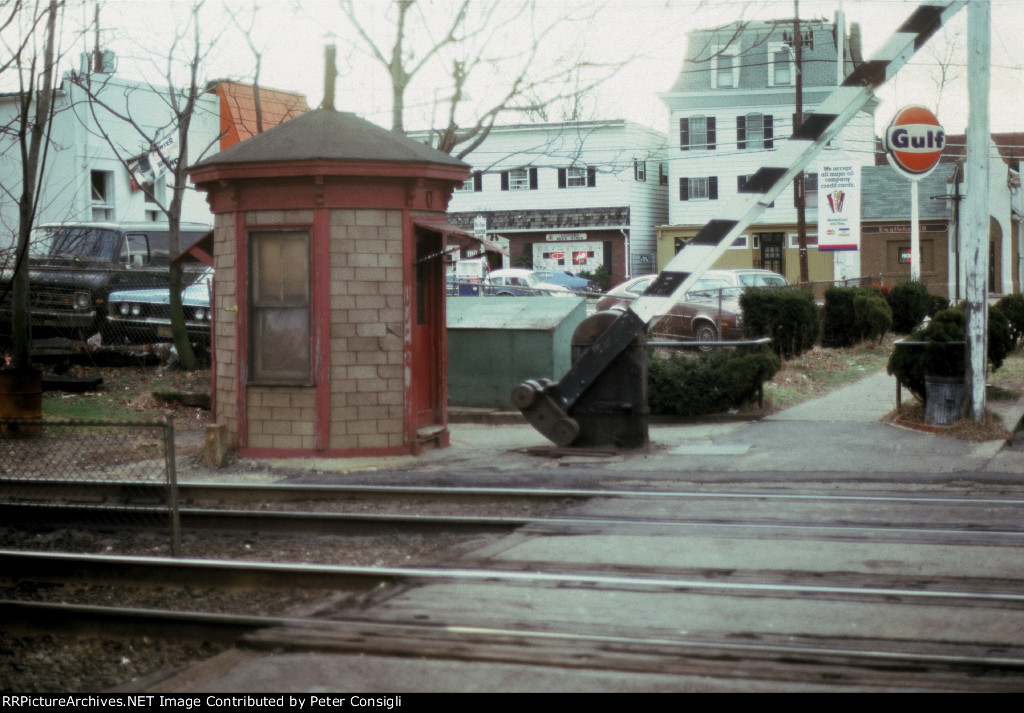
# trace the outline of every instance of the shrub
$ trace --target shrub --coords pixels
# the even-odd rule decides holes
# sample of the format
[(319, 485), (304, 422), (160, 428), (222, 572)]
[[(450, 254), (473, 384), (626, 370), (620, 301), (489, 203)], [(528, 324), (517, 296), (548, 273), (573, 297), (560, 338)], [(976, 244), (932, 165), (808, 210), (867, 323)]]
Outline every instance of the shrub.
[(825, 291), (825, 302), (822, 314), (822, 347), (839, 348), (851, 346), (863, 339), (863, 330), (857, 321), (854, 308), (854, 300), (860, 295), (882, 299), (882, 292), (876, 288), (842, 287), (832, 286)]
[(743, 313), (743, 334), (749, 338), (771, 337), (772, 348), (779, 357), (787, 359), (811, 348), (817, 340), (820, 329), (817, 307), (810, 291), (794, 290), (748, 289), (741, 295), (740, 302)]
[(888, 299), (893, 317), (893, 328), (895, 332), (902, 334), (908, 334), (918, 327), (929, 312), (929, 294), (925, 285), (921, 282), (914, 281), (892, 287)]
[(675, 354), (665, 358), (653, 357), (648, 362), (648, 400), (651, 413), (655, 414), (687, 416), (722, 412), (755, 400), (763, 383), (771, 378), (782, 365), (775, 353), (764, 350), (755, 352), (742, 349), (710, 352), (697, 355)]
[(856, 327), (862, 340), (872, 340), (879, 342), (892, 327), (893, 321), (892, 312), (889, 306), (881, 296), (875, 295), (859, 294), (854, 298), (853, 307)]
[(593, 271), (580, 271), (579, 276), (599, 283), (603, 291), (607, 291), (611, 286), (611, 274), (607, 266), (601, 265)]
[(929, 301), (927, 313), (929, 317), (934, 317), (937, 313), (950, 307), (950, 302), (948, 298), (933, 294), (928, 294)]
[[(888, 373), (896, 376), (904, 386), (910, 390), (919, 401), (926, 402), (925, 380), (926, 376), (961, 377), (965, 376), (965, 344), (946, 345), (946, 342), (958, 341), (964, 342), (966, 333), (966, 317), (964, 308), (960, 306), (937, 313), (926, 327), (913, 333), (908, 340), (929, 342), (922, 346), (897, 346), (890, 357), (887, 367)], [(996, 309), (990, 307), (988, 325), (988, 360), (993, 370), (999, 368), (1012, 347), (1008, 320)]]
[(1007, 318), (1010, 335), (1014, 348), (1019, 347), (1024, 339), (1024, 295), (1020, 294), (1011, 294), (1003, 297), (994, 305), (996, 309)]

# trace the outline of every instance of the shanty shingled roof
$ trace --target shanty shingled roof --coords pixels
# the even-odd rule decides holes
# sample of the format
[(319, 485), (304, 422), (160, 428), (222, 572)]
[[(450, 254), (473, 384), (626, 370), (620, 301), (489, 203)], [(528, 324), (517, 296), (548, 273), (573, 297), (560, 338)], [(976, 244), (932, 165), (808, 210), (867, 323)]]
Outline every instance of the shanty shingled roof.
[[(862, 220), (909, 220), (911, 211), (911, 181), (890, 166), (866, 166), (861, 168), (861, 216)], [(933, 199), (933, 196), (944, 196), (947, 191), (947, 184), (953, 169), (952, 165), (940, 164), (933, 172), (920, 180), (919, 191), (919, 219), (943, 219), (949, 217), (949, 212), (944, 199)]]
[[(218, 81), (216, 87), (216, 93), (220, 100), (221, 134), (220, 149), (225, 149), (258, 134), (257, 116), (253, 86), (229, 81)], [(260, 106), (264, 131), (274, 127), (310, 110), (302, 93), (269, 89), (261, 87), (259, 92)]]
[(375, 125), (350, 113), (326, 109), (316, 109), (300, 115), (280, 125), (222, 151), (198, 163), (195, 167), (256, 163), (324, 161), (405, 163), (429, 163), (468, 168), (467, 164), (433, 148)]

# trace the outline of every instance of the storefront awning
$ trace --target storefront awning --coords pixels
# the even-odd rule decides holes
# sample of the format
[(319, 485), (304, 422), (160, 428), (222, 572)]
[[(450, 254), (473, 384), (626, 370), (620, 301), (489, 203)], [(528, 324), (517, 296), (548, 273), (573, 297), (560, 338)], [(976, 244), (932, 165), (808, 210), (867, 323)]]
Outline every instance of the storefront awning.
[(443, 234), (447, 246), (470, 247), (477, 247), (483, 251), (508, 256), (510, 252), (496, 243), (478, 237), (464, 230), (452, 225), (443, 218), (429, 218), (417, 217), (413, 219), (414, 226)]

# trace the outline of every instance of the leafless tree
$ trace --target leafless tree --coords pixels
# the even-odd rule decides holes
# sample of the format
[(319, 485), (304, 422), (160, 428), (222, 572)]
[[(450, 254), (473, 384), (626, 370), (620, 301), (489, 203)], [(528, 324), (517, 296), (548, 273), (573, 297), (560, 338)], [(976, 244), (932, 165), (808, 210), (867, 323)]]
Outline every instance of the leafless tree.
[[(404, 133), (409, 106), (407, 93), (415, 80), (424, 74), (443, 86), (433, 107), (443, 115), (435, 120), (434, 145), (440, 150), (462, 159), (480, 145), (500, 117), (515, 114), (523, 115), (587, 93), (622, 69), (630, 58), (604, 63), (587, 62), (577, 42), (599, 9), (569, 10), (553, 21), (536, 2), (509, 3), (496, 0), (439, 2), (426, 5), (414, 0), (390, 0), (384, 18), (390, 34), (387, 38), (375, 33), (371, 13), (380, 12), (381, 5), (340, 0), (341, 8), (369, 56), (387, 71), (392, 93), (392, 130)], [(470, 88), (480, 96), (470, 97)], [(469, 115), (470, 102), (475, 110)]]
[[(170, 178), (170, 200), (160, 195), (150, 186), (143, 185), (150, 199), (167, 218), (169, 233), (169, 250), (172, 257), (180, 253), (181, 214), (184, 196), (189, 188), (187, 170), (189, 159), (189, 131), (197, 112), (198, 102), (207, 89), (205, 82), (200, 80), (200, 71), (213, 42), (202, 41), (200, 13), (203, 4), (201, 0), (191, 5), (187, 20), (177, 28), (166, 56), (164, 75), (167, 85), (159, 87), (151, 85), (148, 89), (166, 102), (168, 120), (154, 129), (151, 124), (153, 116), (140, 117), (133, 114), (129, 97), (122, 97), (116, 102), (104, 93), (105, 83), (102, 75), (87, 73), (73, 75), (72, 81), (84, 89), (88, 97), (86, 110), (92, 115), (93, 121), (89, 123), (104, 140), (127, 170), (136, 176), (140, 161), (156, 162)], [(169, 272), (169, 289), (172, 336), (181, 367), (188, 371), (199, 367), (186, 330), (181, 294), (184, 285), (182, 264), (171, 261)], [(109, 127), (112, 121), (124, 123), (132, 128), (138, 139), (138, 148), (132, 150), (115, 140)], [(177, 80), (177, 71), (180, 61), (186, 77), (182, 87)], [(215, 146), (217, 140), (202, 148), (202, 154)]]
[(15, 44), (6, 46), (11, 57), (0, 66), (0, 70), (16, 72), (18, 81), (17, 110), (13, 121), (2, 130), (14, 136), (19, 154), (21, 182), (18, 192), (18, 221), (14, 275), (12, 285), (12, 368), (22, 370), (30, 368), (29, 289), (28, 253), (31, 232), (37, 211), (40, 189), (46, 169), (49, 133), (52, 123), (57, 66), (60, 55), (57, 38), (57, 27), (63, 11), (63, 0), (13, 0), (3, 8), (3, 29), (17, 30)]
[(235, 27), (244, 38), (254, 58), (253, 81), (252, 85), (256, 127), (256, 133), (260, 134), (264, 131), (262, 107), (261, 106), (260, 77), (263, 53), (261, 49), (256, 46), (252, 39), (257, 7), (253, 6), (249, 19), (248, 25), (243, 27), (239, 13), (225, 2), (224, 7)]

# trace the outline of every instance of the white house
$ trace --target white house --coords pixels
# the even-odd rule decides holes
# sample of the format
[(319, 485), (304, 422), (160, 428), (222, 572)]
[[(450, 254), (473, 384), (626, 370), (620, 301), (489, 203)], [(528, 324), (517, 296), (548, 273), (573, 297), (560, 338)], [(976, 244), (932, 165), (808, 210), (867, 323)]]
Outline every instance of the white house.
[[(167, 177), (157, 176), (152, 192), (137, 190), (122, 159), (138, 158), (152, 149), (140, 131), (98, 104), (90, 102), (86, 90), (65, 77), (55, 91), (53, 122), (36, 222), (101, 221), (125, 222), (166, 221), (166, 217), (153, 200), (166, 204), (170, 200)], [(146, 135), (157, 141), (174, 140), (176, 133), (165, 90), (108, 74), (91, 74), (92, 84), (100, 102), (134, 120)], [(0, 194), (0, 248), (11, 245), (17, 232), (21, 171), (21, 159), (16, 138), (7, 132), (0, 137), (0, 183), (6, 190)], [(190, 128), (188, 162), (198, 161), (204, 151), (218, 151), (217, 141), (220, 134), (218, 96), (204, 93), (199, 99)], [(183, 200), (182, 219), (189, 222), (213, 223), (204, 197), (190, 189)], [(0, 123), (10, 126), (17, 111), (16, 95), (3, 93), (0, 97)]]
[[(659, 232), (659, 267), (664, 263), (709, 220), (721, 217), (722, 206), (766, 161), (767, 155), (792, 134), (796, 107), (796, 73), (792, 19), (772, 22), (735, 23), (717, 28), (692, 31), (688, 36), (687, 58), (673, 87), (660, 96), (668, 107), (672, 144), (668, 151), (669, 225)], [(853, 43), (832, 23), (815, 20), (801, 22), (802, 45), (803, 111), (808, 112), (826, 98), (859, 57), (857, 33), (852, 33)], [(728, 266), (764, 266), (792, 277), (798, 274), (795, 246), (787, 237), (795, 233), (797, 218), (793, 188), (788, 186), (765, 212), (748, 237), (726, 255)], [(874, 102), (851, 121), (826, 150), (839, 150), (866, 166), (874, 164)], [(814, 226), (817, 218), (817, 175), (811, 166), (805, 180), (808, 226)], [(832, 279), (832, 256), (823, 254), (810, 266), (818, 279)]]
[(603, 266), (611, 273), (613, 284), (634, 275), (656, 272), (656, 228), (668, 219), (668, 175), (665, 163), (665, 135), (624, 119), (567, 123), (523, 124), (495, 127), (481, 145), (464, 159), (473, 166), (472, 176), (450, 201), (448, 216), (451, 223), (495, 242), (508, 241), (510, 264), (563, 269), (571, 272), (594, 271)]

